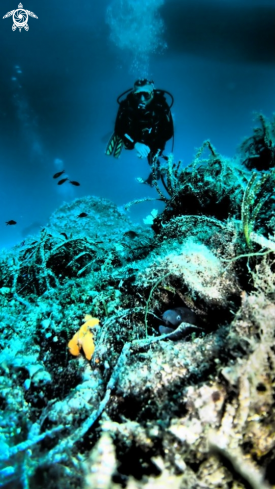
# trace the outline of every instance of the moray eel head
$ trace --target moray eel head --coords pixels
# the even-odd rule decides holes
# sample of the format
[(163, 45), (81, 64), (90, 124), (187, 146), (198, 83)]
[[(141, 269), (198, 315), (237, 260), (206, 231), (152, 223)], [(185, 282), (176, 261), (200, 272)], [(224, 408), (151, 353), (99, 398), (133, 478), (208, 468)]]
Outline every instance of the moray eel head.
[(190, 309), (186, 307), (176, 307), (178, 308), (170, 309), (168, 310), (163, 313), (162, 318), (164, 322), (167, 327), (175, 329), (176, 328), (183, 322), (185, 322), (191, 324), (196, 325), (198, 320), (196, 314)]

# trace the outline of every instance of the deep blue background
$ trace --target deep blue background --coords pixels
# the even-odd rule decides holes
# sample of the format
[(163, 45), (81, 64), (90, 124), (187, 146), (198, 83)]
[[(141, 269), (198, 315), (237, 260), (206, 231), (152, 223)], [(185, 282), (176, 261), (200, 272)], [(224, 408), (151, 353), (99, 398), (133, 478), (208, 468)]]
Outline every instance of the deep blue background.
[[(155, 195), (155, 191), (136, 182), (136, 177), (146, 177), (150, 169), (145, 160), (139, 160), (133, 152), (124, 151), (119, 161), (104, 155), (105, 147), (112, 132), (117, 110), (116, 96), (131, 86), (140, 73), (131, 70), (132, 50), (121, 51), (110, 39), (110, 27), (106, 23), (106, 10), (111, 1), (81, 1), (23, 1), (23, 8), (34, 12), (39, 19), (29, 18), (29, 32), (12, 31), (12, 18), (1, 19), (7, 12), (17, 8), (17, 0), (1, 0), (0, 36), (1, 47), (0, 66), (0, 222), (1, 236), (0, 247), (7, 247), (20, 241), (46, 224), (49, 216), (61, 203), (80, 196), (91, 195), (106, 197), (121, 205), (133, 199)], [(209, 138), (220, 153), (232, 157), (243, 138), (251, 134), (254, 125), (253, 112), (261, 111), (270, 118), (275, 109), (275, 7), (273, 1), (257, 0), (167, 0), (159, 11), (165, 26), (162, 39), (169, 45), (163, 54), (151, 53), (148, 75), (155, 80), (155, 86), (171, 91), (176, 99), (172, 111), (175, 122), (175, 160), (182, 159), (187, 165), (203, 141)], [(64, 167), (71, 179), (80, 181), (81, 186), (76, 188), (68, 184), (58, 187), (51, 175)], [(136, 220), (143, 219), (156, 204), (148, 203), (132, 209), (131, 216)], [(120, 0), (121, 6), (135, 4), (136, 0)], [(5, 221), (11, 219), (17, 220), (17, 226), (6, 226)], [(138, 5), (144, 5), (149, 0), (139, 0)], [(172, 148), (169, 141), (166, 153)]]

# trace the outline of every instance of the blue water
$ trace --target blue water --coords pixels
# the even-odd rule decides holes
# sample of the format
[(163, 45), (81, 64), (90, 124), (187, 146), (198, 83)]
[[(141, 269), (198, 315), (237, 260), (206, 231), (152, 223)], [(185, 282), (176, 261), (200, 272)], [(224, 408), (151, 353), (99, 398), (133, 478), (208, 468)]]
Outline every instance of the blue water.
[[(147, 161), (138, 159), (135, 153), (124, 150), (119, 160), (105, 156), (104, 151), (112, 131), (118, 107), (116, 97), (131, 86), (139, 76), (147, 76), (155, 81), (155, 86), (170, 91), (176, 98), (172, 110), (175, 127), (174, 159), (182, 159), (185, 165), (190, 163), (197, 147), (206, 139), (210, 139), (219, 153), (232, 157), (243, 138), (252, 134), (254, 112), (261, 111), (269, 118), (275, 110), (275, 31), (274, 26), (275, 10), (274, 1), (253, 0), (187, 0), (147, 0), (59, 1), (36, 2), (32, 0), (24, 1), (23, 8), (32, 12), (39, 18), (28, 18), (29, 31), (12, 30), (12, 16), (2, 19), (7, 12), (18, 8), (17, 0), (3, 0), (1, 4), (0, 109), (0, 191), (1, 198), (0, 219), (1, 234), (0, 248), (13, 246), (45, 225), (51, 213), (65, 201), (87, 195), (95, 195), (110, 199), (119, 205), (138, 198), (155, 196), (155, 190), (138, 183), (136, 177), (146, 178), (149, 171)], [(64, 167), (70, 179), (81, 182), (79, 188), (68, 185), (58, 186), (52, 176)], [(142, 220), (155, 205), (149, 203), (131, 208), (131, 215), (134, 220)], [(5, 222), (12, 219), (18, 222), (13, 226), (6, 226)], [(166, 153), (171, 152), (171, 140), (166, 146)]]

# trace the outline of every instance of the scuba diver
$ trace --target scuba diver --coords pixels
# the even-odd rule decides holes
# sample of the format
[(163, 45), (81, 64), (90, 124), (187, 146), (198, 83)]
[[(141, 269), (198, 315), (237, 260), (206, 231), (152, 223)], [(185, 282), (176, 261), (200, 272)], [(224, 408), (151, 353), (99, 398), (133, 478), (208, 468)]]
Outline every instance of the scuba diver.
[[(155, 89), (154, 82), (146, 79), (141, 79), (136, 81), (133, 88), (122, 93), (117, 100), (119, 107), (116, 119), (114, 132), (107, 146), (106, 151), (106, 155), (112, 155), (117, 158), (120, 156), (123, 147), (130, 150), (135, 149), (139, 158), (146, 158), (151, 166), (157, 153), (161, 156), (167, 141), (174, 136), (174, 132), (172, 115), (170, 110), (173, 104), (173, 96), (168, 92), (159, 89)], [(146, 180), (138, 179), (142, 182), (152, 186), (153, 177), (151, 172)], [(171, 96), (172, 102), (169, 107), (165, 97), (165, 93)], [(159, 160), (156, 169), (156, 174), (157, 178), (161, 178), (161, 173), (159, 169)], [(121, 101), (119, 99), (128, 93), (127, 97)]]

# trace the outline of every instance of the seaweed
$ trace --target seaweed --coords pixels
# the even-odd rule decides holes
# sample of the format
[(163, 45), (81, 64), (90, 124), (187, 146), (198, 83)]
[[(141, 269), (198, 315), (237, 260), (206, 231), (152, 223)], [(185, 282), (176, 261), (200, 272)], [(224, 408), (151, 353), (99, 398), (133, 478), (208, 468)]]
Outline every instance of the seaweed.
[[(254, 226), (257, 217), (263, 205), (267, 200), (270, 196), (269, 191), (264, 193), (263, 188), (266, 181), (270, 178), (270, 179), (274, 178), (274, 171), (268, 173), (264, 173), (259, 176), (256, 172), (252, 172), (251, 177), (244, 192), (242, 203), (241, 215), (242, 219), (244, 236), (248, 247), (251, 248), (251, 243), (250, 236)], [(261, 191), (260, 198), (256, 195)]]
[(240, 147), (240, 152), (243, 159), (244, 157), (243, 164), (250, 170), (255, 169), (259, 171), (266, 171), (274, 168), (275, 164), (275, 116), (273, 116), (273, 120), (269, 121), (263, 114), (255, 114), (260, 123), (260, 127), (254, 128), (254, 134), (244, 140)]

